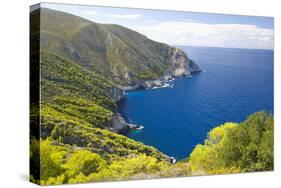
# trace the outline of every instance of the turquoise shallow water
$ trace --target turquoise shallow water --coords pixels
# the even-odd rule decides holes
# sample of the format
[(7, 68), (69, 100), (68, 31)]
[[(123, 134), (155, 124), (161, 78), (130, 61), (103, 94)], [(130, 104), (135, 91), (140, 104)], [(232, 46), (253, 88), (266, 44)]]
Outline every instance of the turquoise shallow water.
[(228, 121), (238, 122), (243, 121), (247, 116), (256, 111), (265, 110), (273, 113), (273, 51), (267, 50), (229, 49), (222, 48), (188, 47), (181, 47), (188, 55), (192, 59), (200, 66), (203, 72), (195, 75), (191, 78), (180, 78), (175, 80), (172, 88), (163, 88), (128, 92), (119, 107), (123, 116), (130, 122), (144, 126), (144, 130), (133, 131), (126, 133), (127, 136), (134, 139), (155, 147), (168, 155), (173, 156), (178, 160), (188, 156), (196, 145), (203, 142), (206, 137), (209, 130), (216, 126)]

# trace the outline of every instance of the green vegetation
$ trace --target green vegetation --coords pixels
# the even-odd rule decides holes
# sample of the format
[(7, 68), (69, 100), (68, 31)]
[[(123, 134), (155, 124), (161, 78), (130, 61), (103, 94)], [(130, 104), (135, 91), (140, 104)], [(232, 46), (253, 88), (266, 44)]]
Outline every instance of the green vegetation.
[(69, 122), (86, 125), (90, 127), (106, 128), (110, 123), (112, 119), (112, 114), (116, 107), (114, 99), (112, 96), (113, 85), (110, 81), (103, 78), (94, 73), (83, 68), (54, 54), (43, 51), (41, 53), (41, 136), (45, 138), (45, 137), (50, 135), (53, 128), (62, 122)]
[[(41, 106), (40, 110), (41, 126), (41, 140), (32, 139), (30, 157), (32, 163), (40, 165), (40, 175), (36, 174), (31, 174), (31, 180), (43, 185), (79, 182), (98, 181), (112, 180), (126, 178), (133, 178), (130, 176), (143, 172), (147, 168), (146, 172), (153, 171), (152, 168), (161, 169), (169, 164), (167, 156), (163, 154), (154, 148), (132, 140), (124, 136), (111, 132), (107, 130), (111, 123), (113, 114), (116, 108), (115, 100), (113, 94), (114, 87), (111, 81), (106, 79), (101, 76), (55, 54), (45, 51), (41, 51)], [(39, 108), (33, 108), (31, 115), (37, 116)], [(129, 168), (129, 165), (137, 162), (140, 166), (132, 166)], [(151, 167), (144, 167), (149, 163)], [(119, 176), (122, 171), (123, 175)]]
[(50, 102), (58, 102), (50, 100), (57, 95), (70, 98), (72, 98), (75, 102), (74, 98), (79, 98), (79, 102), (84, 98), (84, 103), (88, 101), (112, 110), (115, 108), (115, 104), (111, 92), (113, 88), (112, 82), (102, 77), (97, 74), (82, 67), (71, 61), (65, 59), (58, 55), (51, 53), (47, 51), (41, 51), (41, 80), (42, 100)]
[[(40, 140), (40, 151), (41, 179), (36, 181), (42, 185), (69, 183), (80, 183), (92, 181), (120, 180), (125, 179), (129, 179), (140, 174), (152, 174), (156, 172), (162, 171), (168, 168), (169, 163), (165, 161), (158, 161), (156, 158), (148, 156), (144, 154), (136, 155), (132, 154), (124, 158), (120, 158), (110, 161), (110, 162), (103, 159), (100, 155), (85, 148), (75, 146), (71, 146), (56, 142), (51, 139)], [(34, 145), (39, 143), (33, 140), (32, 147), (34, 147)], [(32, 161), (37, 156), (31, 155)]]
[(154, 148), (149, 146), (144, 145), (139, 142), (134, 141), (124, 136), (105, 130), (97, 128), (94, 128), (69, 122), (63, 123), (57, 125), (52, 132), (51, 137), (53, 140), (57, 140), (63, 143), (70, 145), (75, 145), (75, 146), (87, 148), (99, 154), (110, 161), (117, 158), (126, 157), (133, 154), (137, 155), (141, 154), (145, 154), (148, 156), (156, 157), (155, 158), (160, 161), (166, 161), (166, 156), (161, 153)]
[[(132, 140), (124, 136), (108, 131), (107, 128), (110, 124), (112, 120), (112, 115), (116, 107), (112, 93), (112, 83), (100, 76), (54, 54), (45, 51), (41, 51), (41, 81), (42, 93), (40, 114), (41, 118), (41, 138), (39, 146), (39, 141), (34, 139), (31, 143), (31, 161), (37, 162), (40, 161), (41, 168), (40, 179), (35, 179), (36, 175), (32, 175), (32, 180), (43, 185), (79, 182), (108, 180), (122, 178), (128, 178), (136, 172), (140, 173), (143, 169), (145, 165), (152, 161), (150, 169), (154, 167), (160, 169), (161, 165), (168, 164), (167, 156), (163, 154), (154, 148)], [(125, 161), (133, 163), (137, 161), (142, 167), (135, 166), (131, 173), (124, 170), (130, 168), (123, 165), (123, 168), (118, 170), (116, 165), (123, 163)], [(117, 175), (122, 171), (124, 171), (122, 176)], [(39, 159), (39, 148), (41, 158)], [(141, 164), (139, 160), (143, 160)]]
[(242, 172), (264, 171), (269, 170), (273, 170), (273, 117), (263, 112), (258, 112), (248, 117), (248, 119), (240, 124), (226, 123), (210, 131), (208, 137), (205, 141), (204, 145), (197, 145), (193, 152), (191, 154), (189, 159), (191, 170), (195, 172), (197, 171), (201, 171), (207, 174), (235, 173)]

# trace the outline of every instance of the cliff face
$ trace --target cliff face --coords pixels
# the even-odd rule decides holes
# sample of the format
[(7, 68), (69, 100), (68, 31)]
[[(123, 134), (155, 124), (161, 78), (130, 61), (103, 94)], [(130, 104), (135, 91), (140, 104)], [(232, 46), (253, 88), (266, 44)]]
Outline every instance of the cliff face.
[(202, 71), (201, 70), (198, 65), (188, 58), (186, 54), (181, 49), (172, 47), (169, 51), (170, 51), (171, 58), (170, 62), (172, 65), (172, 71), (171, 75), (176, 76), (174, 77), (183, 76), (189, 76), (193, 73), (198, 72)]

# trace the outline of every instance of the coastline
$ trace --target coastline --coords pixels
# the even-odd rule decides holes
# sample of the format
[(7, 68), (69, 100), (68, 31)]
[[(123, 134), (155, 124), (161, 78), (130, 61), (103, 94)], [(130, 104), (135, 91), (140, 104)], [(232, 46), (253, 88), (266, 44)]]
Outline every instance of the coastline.
[(121, 103), (125, 96), (125, 92), (130, 92), (139, 90), (152, 89), (162, 88), (169, 87), (173, 87), (173, 83), (177, 78), (184, 77), (192, 77), (192, 75), (198, 73), (202, 72), (202, 70), (201, 69), (197, 69), (187, 74), (185, 73), (180, 75), (174, 76), (176, 75), (165, 75), (155, 80), (139, 81), (136, 83), (132, 85), (128, 86), (117, 86), (113, 89), (114, 93), (113, 94), (115, 99), (115, 103), (117, 107), (113, 115), (112, 116), (112, 120), (111, 127), (108, 129), (116, 133), (120, 133), (132, 130), (140, 130), (144, 128), (142, 125), (133, 124), (126, 121), (124, 117), (122, 115), (118, 106)]

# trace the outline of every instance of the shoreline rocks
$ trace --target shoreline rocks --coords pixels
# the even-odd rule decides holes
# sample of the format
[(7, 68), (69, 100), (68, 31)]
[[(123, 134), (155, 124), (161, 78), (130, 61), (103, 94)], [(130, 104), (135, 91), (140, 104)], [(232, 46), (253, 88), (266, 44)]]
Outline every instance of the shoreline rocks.
[(115, 132), (119, 133), (123, 131), (130, 130), (136, 130), (141, 129), (144, 127), (142, 126), (138, 126), (140, 125), (133, 124), (126, 122), (124, 118), (122, 117), (120, 113), (116, 112), (118, 113), (114, 113), (112, 117), (112, 123), (110, 128), (109, 126), (109, 130)]

